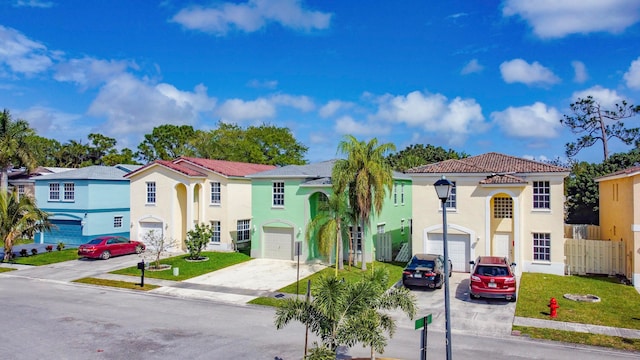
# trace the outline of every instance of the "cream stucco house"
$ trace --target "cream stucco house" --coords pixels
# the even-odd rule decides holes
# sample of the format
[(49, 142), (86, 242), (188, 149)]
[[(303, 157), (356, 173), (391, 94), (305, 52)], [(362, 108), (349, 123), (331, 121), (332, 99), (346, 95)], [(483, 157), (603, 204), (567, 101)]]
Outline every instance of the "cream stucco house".
[(131, 211), (130, 237), (144, 241), (146, 233), (152, 230), (178, 243), (179, 250), (186, 250), (184, 242), (187, 232), (199, 223), (211, 224), (215, 232), (207, 248), (213, 250), (231, 250), (237, 242), (250, 244), (251, 210), (251, 180), (244, 176), (251, 174), (272, 169), (276, 166), (196, 158), (182, 157), (171, 161), (157, 160), (125, 176), (130, 179)]
[(640, 289), (640, 166), (636, 166), (597, 178), (596, 181), (599, 185), (599, 211), (600, 233), (602, 239), (623, 241), (625, 245), (625, 276), (631, 280), (636, 289)]
[(412, 179), (413, 193), (412, 253), (442, 253), (443, 223), (442, 205), (433, 184), (443, 176), (454, 183), (453, 191), (446, 204), (448, 231), (449, 256), (453, 262), (453, 271), (470, 272), (469, 262), (478, 256), (487, 255), (503, 256), (516, 263), (516, 272), (537, 272), (564, 275), (564, 179), (569, 173), (569, 169), (497, 153), (488, 153), (459, 160), (449, 160), (417, 167), (406, 171)]

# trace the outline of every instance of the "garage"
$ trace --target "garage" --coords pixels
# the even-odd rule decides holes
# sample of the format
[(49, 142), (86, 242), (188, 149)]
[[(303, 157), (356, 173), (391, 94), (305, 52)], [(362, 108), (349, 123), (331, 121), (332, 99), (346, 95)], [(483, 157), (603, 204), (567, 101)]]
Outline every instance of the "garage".
[(80, 220), (61, 220), (51, 219), (52, 228), (50, 233), (46, 232), (44, 234), (44, 243), (56, 244), (61, 242), (65, 244), (74, 245), (79, 245), (85, 242), (82, 233), (82, 225)]
[[(154, 235), (161, 237), (163, 236), (163, 223), (159, 222), (150, 222), (140, 222), (139, 224), (138, 239), (134, 239), (147, 243), (148, 242), (147, 237), (148, 239), (150, 231), (154, 231)], [(149, 245), (151, 244), (146, 244)]]
[(283, 228), (267, 227), (264, 228), (263, 247), (263, 257), (271, 259), (293, 260), (293, 228)]
[[(470, 272), (470, 267), (469, 263), (470, 259), (470, 243), (468, 234), (447, 234), (449, 258), (452, 260), (453, 271), (462, 272)], [(427, 252), (443, 255), (444, 252), (443, 247), (443, 233), (427, 233)]]

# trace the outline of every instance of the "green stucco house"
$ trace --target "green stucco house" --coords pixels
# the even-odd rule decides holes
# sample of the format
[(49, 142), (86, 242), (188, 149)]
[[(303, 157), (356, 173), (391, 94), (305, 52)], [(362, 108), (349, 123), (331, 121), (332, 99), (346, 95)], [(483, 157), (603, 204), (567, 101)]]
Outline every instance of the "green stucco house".
[[(306, 226), (317, 213), (319, 203), (332, 193), (331, 178), (332, 170), (335, 160), (331, 160), (306, 165), (290, 165), (250, 175), (252, 185), (251, 256), (255, 258), (267, 258), (289, 260), (296, 260), (296, 245), (301, 249), (300, 260), (306, 262), (321, 260), (333, 263), (335, 258), (323, 259), (318, 251), (315, 239), (305, 240)], [(386, 201), (380, 214), (371, 217), (371, 225), (364, 235), (364, 252), (359, 246), (355, 253), (359, 260), (363, 253), (366, 261), (370, 262), (375, 251), (377, 260), (391, 260), (403, 244), (411, 244), (411, 215), (412, 209), (411, 178), (401, 173), (394, 173), (394, 186)], [(349, 251), (348, 239), (344, 239), (345, 259), (348, 259)], [(352, 226), (353, 236), (362, 236), (361, 231), (357, 233)]]

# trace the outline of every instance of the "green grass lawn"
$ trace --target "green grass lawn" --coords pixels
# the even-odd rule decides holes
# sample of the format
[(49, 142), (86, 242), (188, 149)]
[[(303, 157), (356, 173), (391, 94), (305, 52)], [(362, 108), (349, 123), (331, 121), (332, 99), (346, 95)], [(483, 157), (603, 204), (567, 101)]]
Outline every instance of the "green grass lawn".
[[(186, 260), (189, 254), (163, 259), (159, 263), (169, 265), (173, 268), (179, 268), (179, 276), (173, 276), (173, 269), (158, 271), (145, 271), (145, 277), (169, 280), (180, 281), (201, 275), (243, 262), (251, 260), (250, 256), (237, 252), (202, 252), (200, 256), (208, 257), (208, 261), (194, 262), (190, 262)], [(140, 276), (141, 271), (134, 266), (110, 272), (114, 274)]]
[[(519, 297), (517, 301), (516, 316), (545, 319), (549, 319), (549, 310), (547, 306), (551, 297), (555, 297), (559, 306), (556, 321), (561, 321), (627, 328), (640, 329), (640, 295), (633, 287), (619, 283), (616, 278), (602, 277), (568, 276), (561, 276), (533, 273), (523, 273), (520, 282)], [(597, 303), (580, 302), (564, 299), (563, 294), (591, 294), (600, 297), (601, 301)]]
[(575, 332), (551, 329), (513, 326), (513, 331), (518, 331), (532, 338), (551, 340), (579, 344), (612, 348), (631, 351), (640, 351), (640, 339), (632, 339), (613, 336)]
[(13, 271), (17, 269), (11, 268), (0, 267), (0, 273), (5, 272)]
[(60, 251), (54, 250), (51, 252), (47, 252), (39, 253), (36, 255), (30, 255), (26, 257), (19, 256), (13, 259), (12, 263), (26, 265), (31, 265), (38, 266), (51, 264), (61, 262), (78, 259), (77, 249), (68, 249)]
[(160, 287), (155, 285), (150, 284), (146, 284), (142, 287), (135, 283), (123, 281), (94, 278), (89, 277), (76, 280), (74, 282), (94, 285), (116, 287), (137, 290), (147, 291)]

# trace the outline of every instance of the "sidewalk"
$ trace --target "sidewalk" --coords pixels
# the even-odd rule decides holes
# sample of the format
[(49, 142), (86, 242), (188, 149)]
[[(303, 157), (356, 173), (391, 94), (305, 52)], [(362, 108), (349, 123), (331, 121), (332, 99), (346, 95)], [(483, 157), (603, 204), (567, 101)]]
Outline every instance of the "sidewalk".
[(640, 330), (602, 326), (589, 324), (573, 323), (550, 320), (519, 317), (514, 317), (513, 325), (541, 328), (546, 328), (560, 330), (575, 332), (597, 334), (627, 338), (640, 339)]

